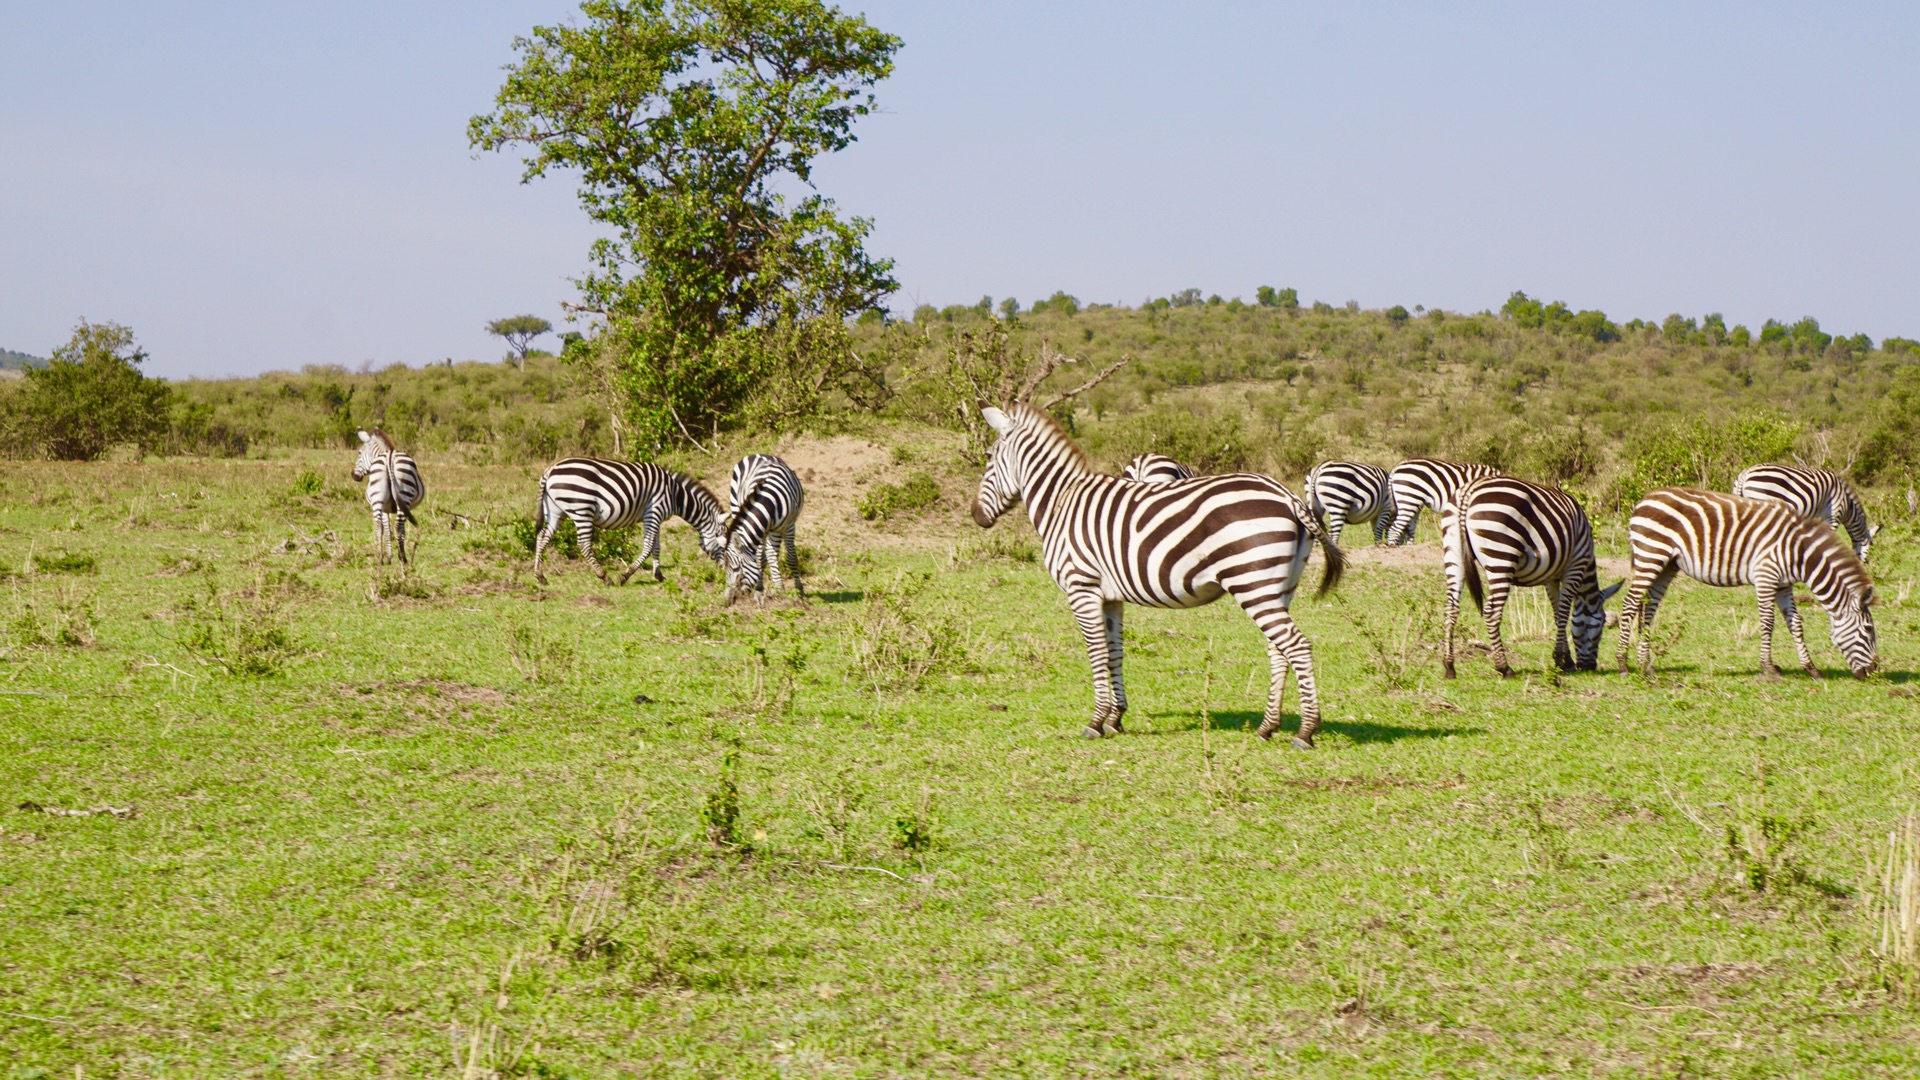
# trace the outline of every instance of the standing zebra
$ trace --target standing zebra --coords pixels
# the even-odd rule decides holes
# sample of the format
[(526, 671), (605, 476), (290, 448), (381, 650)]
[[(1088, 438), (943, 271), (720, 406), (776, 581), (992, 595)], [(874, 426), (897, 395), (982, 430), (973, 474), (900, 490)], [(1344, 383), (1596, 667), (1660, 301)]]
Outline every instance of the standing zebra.
[(542, 555), (563, 517), (572, 520), (580, 549), (597, 577), (610, 584), (608, 573), (592, 552), (594, 531), (626, 527), (639, 520), (643, 524), (641, 552), (618, 580), (623, 585), (651, 556), (655, 580), (663, 580), (660, 561), (660, 532), (666, 521), (677, 515), (699, 530), (701, 551), (718, 562), (725, 541), (718, 500), (700, 483), (657, 464), (589, 458), (568, 458), (555, 463), (540, 478), (537, 515), (542, 525), (534, 549), (534, 575), (543, 586), (547, 581), (540, 568)]
[(1828, 469), (1780, 465), (1762, 465), (1748, 468), (1737, 476), (1732, 486), (1732, 495), (1780, 503), (1807, 517), (1817, 518), (1831, 525), (1845, 526), (1851, 540), (1854, 553), (1865, 563), (1878, 526), (1870, 526), (1863, 505), (1856, 492), (1837, 474)]
[(1154, 453), (1144, 453), (1134, 457), (1124, 469), (1123, 478), (1132, 481), (1146, 483), (1163, 483), (1191, 479), (1196, 475), (1190, 468), (1170, 457)]
[(1459, 463), (1423, 457), (1406, 459), (1392, 470), (1389, 481), (1391, 499), (1395, 507), (1393, 523), (1387, 535), (1393, 544), (1406, 544), (1412, 540), (1416, 521), (1422, 509), (1432, 509), (1437, 513), (1467, 482), (1484, 477), (1500, 475), (1500, 470), (1484, 465)]
[(402, 564), (408, 563), (404, 525), (413, 520), (412, 509), (424, 500), (426, 489), (415, 460), (397, 449), (389, 436), (381, 428), (358, 431), (360, 447), (352, 473), (353, 480), (366, 480), (365, 497), (374, 518), (376, 543), (383, 563), (389, 560), (388, 525), (390, 519)]
[(1320, 718), (1310, 645), (1287, 610), (1316, 538), (1326, 547), (1327, 569), (1319, 589), (1323, 594), (1337, 582), (1345, 563), (1296, 495), (1269, 477), (1241, 472), (1149, 486), (1094, 472), (1082, 452), (1041, 408), (1017, 400), (1006, 409), (983, 408), (984, 420), (998, 433), (971, 514), (978, 525), (988, 528), (1017, 501), (1023, 501), (1042, 540), (1045, 566), (1065, 594), (1087, 645), (1095, 697), (1094, 716), (1084, 733), (1091, 738), (1121, 731), (1127, 704), (1123, 678), (1122, 603), (1189, 609), (1231, 594), (1268, 639), (1270, 689), (1259, 735), (1268, 739), (1280, 725), (1283, 677), (1291, 667), (1301, 696), (1300, 729), (1292, 744), (1311, 749)]
[[(1447, 578), (1443, 672), (1447, 679), (1455, 678), (1454, 639), (1463, 580), (1485, 618), (1494, 666), (1504, 678), (1514, 675), (1500, 631), (1505, 607), (1513, 587), (1540, 586), (1551, 591), (1555, 622), (1554, 659), (1561, 670), (1595, 670), (1605, 621), (1604, 604), (1622, 585), (1600, 590), (1591, 523), (1581, 506), (1562, 491), (1498, 475), (1471, 481), (1441, 509), (1442, 554)], [(1484, 567), (1487, 580), (1484, 600), (1478, 569)], [(1572, 649), (1567, 645), (1571, 622)]]
[(730, 508), (723, 522), (727, 576), (727, 604), (751, 592), (764, 598), (763, 565), (769, 574), (775, 592), (780, 589), (782, 548), (790, 564), (797, 593), (805, 597), (796, 545), (796, 525), (804, 503), (804, 492), (799, 478), (781, 458), (759, 453), (742, 459), (732, 469), (729, 486)]
[(1344, 526), (1356, 522), (1372, 522), (1375, 544), (1383, 542), (1395, 518), (1395, 502), (1387, 470), (1366, 463), (1331, 460), (1316, 465), (1307, 475), (1304, 486), (1307, 505), (1326, 525), (1331, 542), (1337, 546)]
[(1688, 488), (1669, 488), (1652, 491), (1635, 506), (1629, 524), (1633, 571), (1620, 616), (1619, 666), (1628, 671), (1627, 653), (1636, 624), (1640, 631), (1638, 655), (1642, 669), (1651, 674), (1649, 634), (1663, 595), (1679, 571), (1713, 586), (1753, 585), (1759, 602), (1761, 678), (1780, 677), (1771, 653), (1775, 608), (1785, 615), (1803, 670), (1818, 677), (1804, 638), (1802, 620), (1792, 596), (1792, 585), (1803, 580), (1829, 615), (1831, 638), (1855, 676), (1863, 678), (1874, 670), (1876, 637), (1870, 609), (1875, 593), (1864, 565), (1827, 526), (1778, 504)]

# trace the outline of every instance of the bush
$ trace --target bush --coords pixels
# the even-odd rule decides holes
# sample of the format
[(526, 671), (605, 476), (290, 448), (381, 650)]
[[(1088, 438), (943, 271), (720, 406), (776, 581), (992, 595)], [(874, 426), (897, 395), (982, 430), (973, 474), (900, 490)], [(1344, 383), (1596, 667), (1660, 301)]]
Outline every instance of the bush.
[(1091, 451), (1119, 465), (1138, 454), (1152, 452), (1174, 458), (1202, 475), (1241, 471), (1250, 467), (1254, 450), (1240, 414), (1234, 411), (1196, 411), (1167, 407), (1157, 407), (1112, 423), (1089, 435), (1088, 444)]
[(1701, 418), (1670, 424), (1643, 435), (1631, 452), (1631, 467), (1619, 482), (1618, 505), (1629, 508), (1649, 491), (1667, 486), (1691, 486), (1723, 491), (1730, 486), (1735, 475), (1748, 466), (1779, 460), (1790, 455), (1801, 425), (1770, 413), (1752, 412), (1717, 422)]
[(148, 356), (135, 345), (132, 330), (114, 323), (90, 324), (82, 320), (70, 341), (55, 350), (46, 368), (27, 369), (23, 385), (0, 401), (0, 428), (17, 452), (63, 460), (96, 460), (117, 444), (134, 444), (144, 452), (160, 446), (169, 428), (170, 390), (163, 381), (148, 378), (138, 370)]
[(914, 473), (901, 485), (883, 483), (873, 486), (859, 503), (859, 511), (864, 519), (872, 521), (883, 521), (896, 515), (919, 513), (938, 505), (941, 493), (938, 484), (932, 477), (924, 473)]

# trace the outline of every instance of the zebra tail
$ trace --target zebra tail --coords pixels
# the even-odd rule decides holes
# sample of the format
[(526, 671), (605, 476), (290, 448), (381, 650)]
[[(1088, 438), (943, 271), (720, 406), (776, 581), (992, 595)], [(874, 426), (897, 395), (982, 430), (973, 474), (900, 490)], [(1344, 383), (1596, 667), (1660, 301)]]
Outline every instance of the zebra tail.
[(1466, 526), (1466, 515), (1463, 509), (1457, 512), (1455, 526), (1457, 544), (1460, 554), (1463, 575), (1465, 579), (1469, 594), (1477, 611), (1484, 611), (1484, 595), (1476, 560), (1468, 540)]
[(1303, 526), (1311, 536), (1325, 550), (1326, 568), (1315, 596), (1323, 596), (1336, 587), (1343, 574), (1346, 560), (1341, 550), (1333, 543), (1320, 518), (1310, 507), (1304, 507), (1308, 511), (1301, 516)]

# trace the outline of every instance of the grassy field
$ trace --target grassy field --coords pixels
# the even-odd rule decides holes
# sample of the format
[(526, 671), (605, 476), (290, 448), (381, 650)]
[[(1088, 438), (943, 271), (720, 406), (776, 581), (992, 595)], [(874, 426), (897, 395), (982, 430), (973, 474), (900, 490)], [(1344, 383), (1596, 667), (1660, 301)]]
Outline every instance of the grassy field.
[[(684, 526), (670, 531), (668, 581), (608, 590), (572, 561), (537, 592), (510, 521), (532, 510), (532, 467), (426, 465), (432, 492), (414, 572), (376, 567), (346, 453), (255, 460), (6, 466), (0, 475), (0, 563), (6, 571), (0, 739), (0, 1077), (279, 1075), (567, 1076), (1238, 1075), (1913, 1076), (1920, 1068), (1920, 1016), (1875, 951), (1887, 832), (1920, 804), (1920, 570), (1913, 522), (1889, 524), (1873, 554), (1884, 676), (1847, 680), (1817, 612), (1807, 622), (1826, 679), (1760, 684), (1751, 594), (1679, 585), (1663, 610), (1655, 678), (1549, 672), (1546, 603), (1527, 594), (1508, 622), (1524, 677), (1504, 682), (1471, 650), (1456, 683), (1439, 680), (1437, 549), (1374, 552), (1355, 528), (1354, 566), (1333, 598), (1294, 606), (1315, 645), (1328, 722), (1311, 754), (1255, 739), (1267, 666), (1258, 633), (1236, 608), (1128, 612), (1130, 732), (1101, 742), (1078, 737), (1092, 705), (1082, 647), (1022, 519), (984, 534), (965, 522), (957, 473), (928, 517), (873, 526), (824, 496), (801, 524), (813, 598), (730, 610)], [(1623, 553), (1618, 522), (1601, 529), (1612, 581)], [(849, 485), (904, 471), (880, 454)]]

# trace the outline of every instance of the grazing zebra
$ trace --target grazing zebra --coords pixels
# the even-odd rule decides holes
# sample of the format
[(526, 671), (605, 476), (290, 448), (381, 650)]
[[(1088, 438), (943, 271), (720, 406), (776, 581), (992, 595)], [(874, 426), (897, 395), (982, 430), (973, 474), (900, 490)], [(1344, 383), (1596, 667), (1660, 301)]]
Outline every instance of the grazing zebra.
[(730, 508), (723, 523), (727, 577), (727, 604), (751, 591), (764, 599), (763, 565), (770, 576), (774, 591), (780, 589), (782, 548), (791, 567), (798, 595), (805, 596), (797, 553), (795, 528), (804, 503), (804, 492), (799, 478), (784, 460), (772, 455), (758, 454), (741, 459), (732, 470), (729, 487)]
[(623, 585), (651, 556), (655, 580), (663, 580), (660, 561), (660, 531), (667, 520), (678, 515), (699, 531), (701, 551), (718, 562), (724, 543), (720, 506), (716, 498), (700, 483), (657, 464), (589, 458), (567, 458), (553, 464), (540, 479), (537, 515), (542, 525), (534, 549), (534, 575), (541, 584), (547, 584), (540, 567), (542, 555), (563, 517), (572, 520), (580, 549), (597, 577), (610, 584), (608, 573), (592, 552), (595, 530), (622, 528), (639, 521), (643, 524), (641, 552), (618, 580)]
[[(1443, 676), (1455, 678), (1454, 639), (1463, 580), (1485, 618), (1494, 665), (1504, 678), (1514, 675), (1500, 631), (1505, 607), (1513, 587), (1543, 586), (1551, 591), (1555, 622), (1554, 659), (1561, 670), (1595, 670), (1605, 621), (1604, 604), (1622, 585), (1600, 589), (1591, 523), (1581, 506), (1562, 491), (1511, 478), (1495, 476), (1471, 481), (1441, 509), (1442, 553), (1447, 579)], [(1478, 568), (1485, 568), (1487, 583), (1483, 596)], [(1572, 648), (1568, 644), (1570, 623)]]
[(397, 449), (389, 436), (380, 428), (358, 431), (360, 447), (352, 473), (353, 480), (366, 480), (365, 497), (374, 517), (376, 542), (383, 563), (389, 560), (388, 525), (390, 519), (401, 562), (407, 564), (405, 525), (413, 520), (412, 509), (424, 500), (426, 489), (415, 460)]
[(1829, 524), (1846, 527), (1854, 553), (1865, 563), (1878, 527), (1869, 525), (1863, 505), (1856, 492), (1837, 474), (1828, 469), (1780, 465), (1762, 465), (1749, 468), (1738, 475), (1731, 488), (1735, 496), (1780, 503), (1807, 517), (1817, 518)]
[(1432, 458), (1412, 458), (1404, 461), (1391, 471), (1389, 483), (1395, 516), (1387, 535), (1392, 543), (1404, 545), (1412, 540), (1416, 521), (1422, 509), (1432, 509), (1437, 513), (1467, 482), (1484, 477), (1500, 475), (1500, 470), (1484, 465), (1458, 463)]
[(1876, 636), (1870, 608), (1875, 593), (1864, 565), (1827, 526), (1778, 504), (1688, 488), (1665, 488), (1650, 493), (1635, 506), (1629, 524), (1633, 569), (1620, 617), (1619, 667), (1628, 671), (1627, 651), (1636, 625), (1640, 631), (1638, 654), (1642, 669), (1651, 674), (1649, 635), (1661, 599), (1678, 571), (1715, 586), (1753, 585), (1759, 602), (1761, 677), (1778, 678), (1780, 673), (1771, 656), (1775, 608), (1785, 615), (1804, 671), (1818, 677), (1804, 638), (1802, 620), (1791, 593), (1794, 582), (1805, 582), (1829, 615), (1832, 640), (1856, 677), (1865, 678), (1876, 667)]
[(983, 408), (985, 421), (998, 433), (971, 514), (978, 525), (989, 528), (1017, 501), (1023, 501), (1042, 540), (1045, 566), (1065, 594), (1087, 644), (1095, 698), (1093, 718), (1083, 733), (1092, 738), (1120, 731), (1127, 703), (1123, 677), (1122, 603), (1168, 608), (1197, 608), (1228, 593), (1243, 607), (1268, 640), (1271, 685), (1259, 736), (1269, 738), (1280, 725), (1283, 675), (1291, 667), (1301, 696), (1300, 729), (1292, 744), (1311, 749), (1320, 718), (1310, 645), (1287, 611), (1316, 538), (1326, 547), (1327, 569), (1319, 589), (1323, 593), (1337, 583), (1345, 562), (1296, 495), (1269, 477), (1241, 472), (1149, 486), (1094, 472), (1081, 451), (1043, 410), (1018, 400), (1006, 409)]
[(1382, 543), (1395, 519), (1395, 504), (1388, 471), (1366, 463), (1329, 460), (1316, 465), (1307, 475), (1304, 486), (1307, 505), (1326, 525), (1331, 540), (1337, 547), (1344, 525), (1355, 522), (1372, 522), (1375, 544)]
[(1163, 483), (1191, 479), (1196, 475), (1191, 469), (1172, 458), (1154, 453), (1144, 453), (1133, 458), (1124, 469), (1123, 478), (1132, 481), (1146, 483)]

